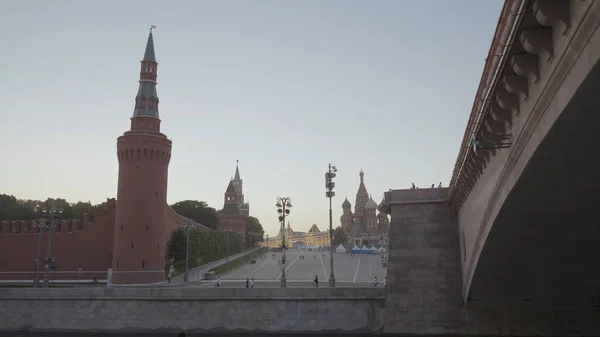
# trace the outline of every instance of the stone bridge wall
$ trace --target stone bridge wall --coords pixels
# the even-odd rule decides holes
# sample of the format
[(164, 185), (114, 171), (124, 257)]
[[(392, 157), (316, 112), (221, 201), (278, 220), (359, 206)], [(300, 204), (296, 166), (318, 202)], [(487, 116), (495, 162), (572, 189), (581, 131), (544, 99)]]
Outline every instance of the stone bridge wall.
[(3, 331), (26, 330), (39, 333), (44, 332), (77, 333), (104, 332), (114, 336), (129, 333), (163, 334), (163, 336), (177, 336), (178, 332), (195, 333), (243, 332), (270, 333), (328, 332), (334, 334), (379, 333), (383, 328), (384, 288), (339, 288), (335, 289), (293, 288), (255, 288), (251, 289), (219, 288), (143, 288), (110, 289), (102, 288), (36, 289), (0, 289), (0, 336)]
[(384, 204), (391, 216), (390, 243), (384, 329), (385, 334), (450, 335), (508, 335), (531, 336), (567, 336), (600, 335), (600, 309), (591, 302), (560, 302), (549, 300), (541, 302), (521, 301), (502, 301), (496, 300), (481, 302), (464, 301), (462, 295), (461, 259), (464, 255), (459, 234), (456, 214), (444, 200), (448, 189), (421, 189), (417, 190), (396, 190), (386, 193)]

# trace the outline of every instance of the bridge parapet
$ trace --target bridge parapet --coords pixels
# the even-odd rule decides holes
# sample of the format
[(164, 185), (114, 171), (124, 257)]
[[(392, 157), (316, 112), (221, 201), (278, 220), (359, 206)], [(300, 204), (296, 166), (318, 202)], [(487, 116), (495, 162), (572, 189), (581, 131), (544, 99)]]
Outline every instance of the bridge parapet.
[[(594, 1), (507, 0), (503, 9), (486, 62), (455, 166), (450, 185), (449, 199), (454, 209), (460, 209), (468, 197), (486, 168), (499, 151), (509, 151), (518, 155), (529, 138), (555, 90), (571, 67), (571, 62), (581, 50), (585, 36), (591, 28), (581, 24), (584, 17), (595, 10), (591, 7), (598, 6)], [(569, 47), (575, 40), (578, 50)], [(570, 62), (563, 62), (565, 58)]]
[(407, 189), (391, 190), (384, 193), (384, 199), (379, 208), (380, 211), (391, 215), (392, 205), (413, 204), (427, 203), (446, 202), (448, 194), (448, 188), (427, 188), (423, 189)]
[(448, 189), (396, 190), (386, 193), (386, 201), (389, 205), (391, 217), (385, 313), (384, 335), (447, 335), (546, 336), (598, 335), (600, 331), (600, 322), (597, 318), (598, 309), (591, 301), (559, 301), (550, 299), (533, 301), (529, 299), (510, 298), (485, 300), (464, 298), (461, 291), (463, 283), (461, 268), (461, 260), (464, 256), (458, 231), (457, 216), (444, 199)]
[(92, 331), (112, 336), (133, 333), (145, 333), (166, 336), (176, 336), (182, 331), (190, 334), (242, 332), (257, 334), (274, 333), (278, 334), (308, 332), (336, 334), (372, 334), (381, 332), (383, 326), (384, 288), (189, 288), (165, 288), (110, 288), (28, 289), (0, 289), (0, 330), (15, 331), (27, 329), (30, 333), (43, 332), (86, 334)]

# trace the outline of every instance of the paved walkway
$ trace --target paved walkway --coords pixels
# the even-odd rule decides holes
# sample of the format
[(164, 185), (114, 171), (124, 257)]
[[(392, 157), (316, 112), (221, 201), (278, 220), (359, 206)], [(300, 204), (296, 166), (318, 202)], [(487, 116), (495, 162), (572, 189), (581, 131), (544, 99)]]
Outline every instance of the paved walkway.
[[(219, 260), (214, 261), (189, 270), (188, 273), (189, 278), (189, 282), (196, 282), (202, 280), (203, 274), (207, 272), (212, 268), (226, 263), (228, 258), (224, 258)], [(184, 273), (173, 277), (170, 284), (167, 283), (166, 285), (181, 285), (184, 281)], [(249, 254), (254, 251), (261, 248), (257, 247), (244, 252), (232, 255), (229, 258), (229, 262), (235, 259), (243, 256)]]

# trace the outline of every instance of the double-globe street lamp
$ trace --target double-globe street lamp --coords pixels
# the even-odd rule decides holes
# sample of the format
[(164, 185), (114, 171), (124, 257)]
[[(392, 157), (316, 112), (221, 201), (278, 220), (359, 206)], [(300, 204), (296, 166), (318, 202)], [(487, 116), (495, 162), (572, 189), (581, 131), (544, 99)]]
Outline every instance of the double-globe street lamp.
[(278, 219), (281, 224), (281, 229), (280, 233), (281, 237), (281, 245), (283, 254), (282, 257), (282, 264), (281, 283), (281, 287), (286, 287), (286, 277), (285, 273), (286, 255), (286, 249), (285, 226), (285, 220), (286, 216), (290, 214), (290, 209), (292, 206), (291, 202), (291, 198), (287, 197), (278, 197), (276, 205), (278, 214), (279, 214)]
[(35, 264), (34, 265), (34, 279), (33, 284), (34, 288), (39, 288), (39, 271), (40, 273), (39, 267), (41, 255), (41, 245), (42, 241), (43, 229), (48, 228), (51, 226), (49, 222), (45, 219), (47, 218), (43, 217), (39, 219), (37, 224), (34, 224), (34, 228), (37, 228), (38, 234), (37, 253), (34, 259)]
[(37, 224), (34, 224), (34, 228), (37, 228), (38, 234), (37, 253), (34, 259), (35, 263), (34, 268), (34, 281), (33, 286), (36, 288), (40, 286), (39, 281), (39, 275), (40, 271), (39, 267), (41, 255), (41, 247), (43, 232), (44, 229), (49, 229), (52, 225), (45, 214), (41, 219), (39, 219)]
[(43, 287), (46, 288), (48, 287), (49, 277), (49, 271), (51, 267), (50, 263), (52, 259), (51, 254), (51, 250), (52, 236), (54, 228), (54, 222), (57, 215), (63, 213), (63, 209), (59, 208), (51, 207), (49, 208), (42, 208), (43, 217), (38, 224), (39, 232), (38, 244), (38, 248), (36, 262), (36, 272), (34, 280), (34, 284), (37, 288), (39, 285), (39, 268), (42, 232), (42, 228), (47, 228), (48, 237), (47, 252), (45, 261), (45, 269), (43, 283)]
[(334, 265), (333, 260), (334, 249), (333, 244), (333, 233), (334, 233), (332, 225), (332, 199), (335, 194), (334, 190), (335, 184), (332, 179), (336, 177), (337, 168), (329, 164), (328, 170), (325, 174), (326, 182), (326, 197), (329, 198), (329, 230), (330, 238), (329, 242), (330, 246), (330, 268), (329, 287), (335, 287)]

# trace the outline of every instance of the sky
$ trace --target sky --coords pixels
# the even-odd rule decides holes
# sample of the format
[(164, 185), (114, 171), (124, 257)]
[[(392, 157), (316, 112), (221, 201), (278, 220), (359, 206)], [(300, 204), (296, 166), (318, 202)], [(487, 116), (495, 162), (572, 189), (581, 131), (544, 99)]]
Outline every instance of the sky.
[(158, 89), (161, 130), (174, 142), (169, 170), (168, 203), (189, 199), (202, 200), (219, 210), (223, 205), (225, 191), (238, 159), (246, 198), (250, 203), (250, 214), (258, 218), (269, 235), (277, 233), (276, 197), (290, 196), (293, 206), (289, 219), (293, 230), (307, 231), (314, 222), (323, 231), (328, 225), (328, 201), (325, 196), (324, 175), (330, 162), (338, 167), (333, 211), (334, 227), (338, 225), (344, 196), (354, 205), (362, 168), (368, 192), (378, 204), (386, 190), (408, 188), (414, 182), (417, 186), (448, 185), (503, 2), (499, 0), (269, 0), (158, 1), (0, 0), (0, 147), (3, 159), (0, 165), (0, 192), (24, 199), (61, 198), (99, 203), (116, 196), (118, 168), (115, 139), (129, 129), (139, 77), (139, 69), (150, 25), (158, 26), (153, 33), (158, 67)]

